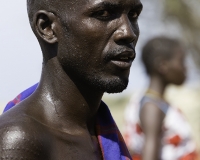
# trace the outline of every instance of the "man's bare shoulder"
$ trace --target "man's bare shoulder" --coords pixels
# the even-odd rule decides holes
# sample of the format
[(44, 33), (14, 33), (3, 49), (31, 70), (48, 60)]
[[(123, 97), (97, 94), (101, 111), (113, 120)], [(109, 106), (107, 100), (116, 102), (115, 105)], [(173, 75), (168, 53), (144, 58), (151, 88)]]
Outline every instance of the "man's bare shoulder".
[(9, 160), (12, 159), (21, 159), (34, 160), (47, 159), (47, 155), (45, 155), (45, 150), (46, 146), (45, 145), (47, 141), (45, 135), (46, 137), (45, 131), (41, 125), (32, 118), (22, 113), (21, 114), (13, 112), (9, 112), (0, 116), (0, 159), (4, 158)]

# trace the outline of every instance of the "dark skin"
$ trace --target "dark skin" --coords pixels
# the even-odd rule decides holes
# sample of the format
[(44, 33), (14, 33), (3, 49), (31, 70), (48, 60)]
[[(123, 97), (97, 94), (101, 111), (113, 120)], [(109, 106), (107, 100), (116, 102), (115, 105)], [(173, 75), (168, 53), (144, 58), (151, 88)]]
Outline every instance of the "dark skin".
[[(159, 160), (159, 152), (161, 143), (160, 138), (161, 140), (162, 128), (162, 124), (164, 117), (165, 119), (165, 114), (157, 107), (155, 103), (149, 103), (151, 102), (147, 103), (142, 107), (140, 117), (141, 123), (145, 136), (145, 143), (142, 154), (142, 159), (145, 160)], [(149, 89), (153, 90), (159, 93), (163, 96), (164, 89), (165, 89), (164, 85), (157, 76), (151, 76), (150, 85), (149, 84)]]
[[(173, 53), (170, 59), (171, 60), (159, 59), (154, 65), (155, 68), (153, 73), (150, 76), (150, 80), (149, 89), (155, 91), (161, 97), (158, 97), (164, 101), (166, 100), (162, 97), (164, 97), (164, 93), (166, 88), (169, 84), (172, 84), (179, 85), (183, 83), (185, 79), (185, 69), (184, 62), (185, 54), (182, 48), (178, 47), (172, 50)], [(142, 160), (159, 160), (160, 147), (161, 145), (162, 124), (165, 117), (165, 114), (157, 107), (155, 103), (151, 103), (149, 102), (144, 105), (141, 110), (140, 118), (142, 127), (143, 130), (145, 135), (145, 139), (144, 146), (142, 154)]]
[(137, 19), (142, 9), (142, 5), (139, 0), (92, 0), (86, 1), (82, 0), (78, 0), (78, 5), (64, 0), (59, 0), (58, 5), (63, 7), (61, 10), (62, 14), (57, 14), (56, 11), (40, 10), (36, 11), (33, 16), (32, 28), (38, 39), (43, 53), (44, 59), (43, 69), (39, 86), (35, 92), (28, 98), (12, 109), (4, 114), (0, 118), (0, 158), (15, 159), (42, 160), (62, 160), (64, 159), (75, 160), (89, 159), (93, 160), (103, 159), (96, 135), (95, 124), (96, 115), (104, 92), (120, 92), (126, 88), (131, 65), (135, 55), (135, 47), (139, 34)]

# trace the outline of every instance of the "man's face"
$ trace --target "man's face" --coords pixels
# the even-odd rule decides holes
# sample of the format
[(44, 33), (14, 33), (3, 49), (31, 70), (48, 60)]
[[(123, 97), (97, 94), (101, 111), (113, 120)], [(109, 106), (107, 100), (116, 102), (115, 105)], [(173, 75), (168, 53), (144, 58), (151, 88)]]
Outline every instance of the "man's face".
[(60, 16), (61, 28), (62, 28), (58, 39), (58, 58), (67, 74), (74, 80), (83, 85), (85, 85), (91, 89), (99, 90), (99, 91), (111, 93), (121, 92), (127, 87), (129, 74), (131, 65), (135, 57), (135, 46), (137, 42), (139, 34), (139, 30), (137, 20), (142, 9), (142, 5), (139, 0), (76, 0), (72, 2), (62, 2), (64, 3), (68, 3), (61, 12)]

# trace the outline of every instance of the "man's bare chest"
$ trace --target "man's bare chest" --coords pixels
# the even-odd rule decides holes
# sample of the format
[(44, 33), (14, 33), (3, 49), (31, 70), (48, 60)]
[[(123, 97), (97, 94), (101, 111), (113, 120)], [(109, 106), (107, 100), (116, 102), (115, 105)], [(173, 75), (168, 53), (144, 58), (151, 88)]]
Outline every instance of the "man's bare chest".
[(80, 136), (54, 136), (56, 137), (52, 137), (50, 141), (45, 144), (46, 148), (45, 150), (48, 155), (49, 159), (50, 160), (94, 160), (102, 160), (102, 153), (98, 142), (96, 138), (91, 138)]

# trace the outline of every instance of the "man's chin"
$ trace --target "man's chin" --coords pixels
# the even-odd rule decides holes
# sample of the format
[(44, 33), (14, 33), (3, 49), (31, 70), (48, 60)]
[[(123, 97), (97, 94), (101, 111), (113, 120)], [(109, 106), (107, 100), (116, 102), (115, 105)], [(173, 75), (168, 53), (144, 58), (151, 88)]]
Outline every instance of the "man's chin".
[(119, 87), (111, 88), (109, 89), (104, 92), (111, 94), (124, 92), (123, 91), (128, 87), (121, 87), (117, 86)]
[(111, 94), (112, 93), (119, 93), (123, 91), (127, 88), (128, 82), (128, 80), (124, 81), (126, 80), (114, 80), (116, 81), (111, 81), (105, 85), (104, 83), (104, 92)]
[(129, 81), (127, 77), (127, 79), (125, 78), (121, 79), (123, 78), (107, 78), (97, 77), (95, 78), (94, 77), (90, 78), (87, 82), (91, 82), (88, 85), (92, 86), (95, 90), (100, 90), (98, 91), (109, 93), (109, 94), (112, 93), (119, 93), (126, 89), (128, 85), (128, 81)]

